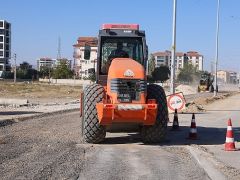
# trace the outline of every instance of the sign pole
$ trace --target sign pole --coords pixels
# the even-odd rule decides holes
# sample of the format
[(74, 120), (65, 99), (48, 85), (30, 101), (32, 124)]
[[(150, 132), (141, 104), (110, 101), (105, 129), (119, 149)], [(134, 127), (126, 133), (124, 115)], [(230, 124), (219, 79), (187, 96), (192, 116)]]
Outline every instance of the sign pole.
[(175, 84), (174, 86), (175, 82), (175, 59), (176, 43), (176, 10), (177, 0), (173, 0), (173, 24), (172, 41), (171, 58), (171, 71), (170, 88), (170, 93), (173, 94), (175, 93)]

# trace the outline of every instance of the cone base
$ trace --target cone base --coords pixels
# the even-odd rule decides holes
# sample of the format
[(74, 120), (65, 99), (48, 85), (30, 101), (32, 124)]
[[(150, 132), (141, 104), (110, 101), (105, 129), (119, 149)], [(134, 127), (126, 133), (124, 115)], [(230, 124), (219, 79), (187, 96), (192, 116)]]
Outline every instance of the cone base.
[(171, 131), (180, 131), (180, 130), (179, 126), (173, 126), (171, 129)]
[(194, 133), (190, 133), (188, 138), (187, 139), (193, 140), (197, 140), (198, 139), (197, 134)]
[(233, 143), (225, 143), (225, 147), (224, 150), (227, 151), (236, 151), (239, 150), (235, 148), (235, 144)]
[(231, 149), (227, 150), (229, 149), (224, 149), (224, 151), (239, 151), (239, 149)]

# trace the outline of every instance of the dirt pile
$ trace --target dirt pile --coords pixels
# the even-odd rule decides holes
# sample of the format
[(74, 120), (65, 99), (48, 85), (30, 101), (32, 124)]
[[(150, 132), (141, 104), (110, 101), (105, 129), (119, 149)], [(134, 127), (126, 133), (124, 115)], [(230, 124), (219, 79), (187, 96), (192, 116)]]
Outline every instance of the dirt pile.
[(176, 92), (183, 92), (184, 95), (195, 94), (197, 93), (197, 88), (193, 86), (188, 85), (184, 85), (182, 84), (176, 87)]

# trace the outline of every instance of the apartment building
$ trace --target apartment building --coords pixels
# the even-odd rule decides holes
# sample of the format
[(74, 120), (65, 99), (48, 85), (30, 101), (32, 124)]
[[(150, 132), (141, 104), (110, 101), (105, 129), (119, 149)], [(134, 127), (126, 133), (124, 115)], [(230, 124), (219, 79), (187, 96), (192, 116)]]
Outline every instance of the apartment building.
[(204, 70), (203, 69), (203, 56), (198, 53), (199, 52), (194, 51), (190, 51), (186, 53), (186, 55), (188, 59), (188, 63), (192, 64), (192, 65), (198, 69), (200, 71)]
[(41, 58), (37, 59), (37, 70), (40, 71), (42, 67), (52, 68), (56, 65), (55, 64), (56, 59), (49, 58), (47, 57), (43, 57), (45, 58)]
[(9, 60), (11, 57), (11, 24), (4, 20), (0, 20), (0, 77), (2, 77), (3, 73), (3, 72), (12, 70), (10, 65)]
[(169, 66), (169, 61), (171, 57), (171, 53), (170, 51), (167, 51), (163, 52), (159, 52), (153, 53), (153, 55), (155, 59), (155, 67), (165, 66)]
[[(197, 67), (198, 70), (201, 71), (203, 70), (203, 56), (198, 53), (199, 52), (194, 51), (190, 51), (185, 53), (181, 52), (176, 52), (175, 55), (176, 55), (175, 62), (175, 71), (178, 72), (180, 68), (182, 68), (184, 67), (184, 63), (188, 63), (187, 62), (191, 64), (195, 67)], [(153, 55), (155, 59), (155, 63), (156, 67), (158, 67), (162, 65), (169, 66), (170, 68), (171, 62), (171, 51), (166, 50), (165, 52), (159, 52), (153, 53)]]
[(62, 62), (66, 63), (67, 67), (70, 69), (72, 69), (72, 60), (70, 60), (66, 58), (57, 59), (53, 59), (48, 57), (43, 57), (45, 58), (41, 58), (37, 59), (37, 70), (40, 71), (41, 69), (41, 67), (54, 68), (60, 64), (60, 62)]
[(229, 71), (229, 75), (230, 77), (229, 78), (230, 82), (228, 83), (234, 84), (238, 83), (238, 76), (237, 72), (231, 71)]
[(223, 70), (219, 70), (218, 72), (217, 70), (217, 76), (218, 82), (227, 83), (231, 82), (230, 81), (230, 73), (227, 71)]
[(86, 78), (90, 76), (89, 75), (90, 69), (94, 68), (96, 71), (97, 59), (97, 45), (98, 41), (96, 37), (79, 37), (76, 44), (73, 45), (74, 49), (74, 56), (73, 54), (74, 60), (74, 64), (73, 66), (76, 77), (82, 78)]

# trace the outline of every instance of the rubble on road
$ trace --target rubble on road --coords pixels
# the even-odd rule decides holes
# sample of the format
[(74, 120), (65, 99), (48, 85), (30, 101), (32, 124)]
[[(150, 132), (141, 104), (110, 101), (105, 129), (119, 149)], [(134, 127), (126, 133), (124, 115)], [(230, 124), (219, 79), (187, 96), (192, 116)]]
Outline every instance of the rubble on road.
[[(29, 103), (25, 106), (19, 106), (14, 104), (4, 105), (0, 105), (0, 122), (9, 121), (7, 120), (16, 122), (20, 119), (24, 119), (29, 118), (35, 116), (52, 113), (65, 111), (78, 110), (80, 106), (79, 100), (68, 100), (70, 101), (57, 102), (59, 101), (54, 102), (50, 102), (30, 103), (32, 102)], [(1, 127), (1, 123), (0, 125)]]
[(0, 98), (0, 105), (6, 106), (10, 105), (17, 106), (27, 106), (29, 102), (28, 99), (18, 99), (14, 98), (16, 99), (4, 98)]
[(182, 112), (195, 112), (193, 113), (199, 112), (203, 112), (207, 110), (204, 109), (204, 105), (206, 105), (210, 103), (212, 103), (218, 100), (224, 99), (235, 94), (237, 94), (232, 92), (233, 93), (227, 93), (215, 96), (214, 98), (214, 96), (210, 97), (201, 97), (197, 98), (194, 100), (187, 103), (186, 104), (186, 109)]

